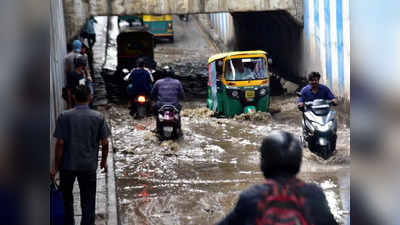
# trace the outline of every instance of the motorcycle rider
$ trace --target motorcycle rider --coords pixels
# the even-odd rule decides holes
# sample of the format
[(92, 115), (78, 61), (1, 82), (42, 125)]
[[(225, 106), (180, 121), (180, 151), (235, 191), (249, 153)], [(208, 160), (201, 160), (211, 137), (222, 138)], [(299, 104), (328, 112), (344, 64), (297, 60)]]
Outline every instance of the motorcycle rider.
[(139, 94), (145, 94), (146, 96), (150, 96), (152, 88), (152, 80), (150, 72), (145, 67), (145, 62), (143, 58), (139, 58), (136, 63), (137, 63), (137, 67), (132, 70), (128, 76), (128, 80), (129, 84), (127, 88), (127, 92), (129, 97), (130, 97), (130, 104), (132, 108), (134, 104), (131, 100), (131, 99), (135, 97)]
[[(155, 83), (151, 93), (152, 99), (156, 101), (154, 108), (154, 113), (157, 117), (158, 110), (164, 105), (172, 105), (180, 111), (182, 107), (179, 103), (179, 100), (184, 100), (184, 92), (183, 87), (180, 81), (171, 77), (174, 77), (174, 73), (170, 67), (167, 66), (163, 68), (162, 76), (163, 74), (164, 78), (159, 80)], [(178, 128), (181, 129), (181, 124), (179, 120)]]
[(316, 100), (315, 99), (333, 100), (332, 101), (336, 106), (338, 102), (337, 99), (332, 93), (328, 87), (319, 83), (320, 77), (321, 77), (320, 73), (316, 72), (312, 72), (308, 74), (308, 78), (309, 84), (302, 89), (301, 92), (301, 97), (299, 97), (297, 104), (298, 108), (303, 109), (304, 107), (304, 102)]
[[(293, 214), (287, 214), (283, 209), (297, 209), (291, 205), (293, 198), (301, 199), (296, 212), (302, 212), (301, 215), (309, 224), (320, 225), (338, 225), (331, 212), (325, 195), (322, 189), (315, 184), (309, 183), (305, 183), (296, 177), (300, 170), (302, 159), (302, 148), (297, 138), (291, 133), (284, 131), (274, 131), (266, 137), (265, 137), (260, 148), (260, 166), (265, 178), (265, 182), (251, 187), (242, 192), (234, 210), (216, 225), (264, 224), (265, 220), (271, 219), (275, 222), (281, 218), (290, 221), (278, 224), (305, 224), (298, 221), (295, 223), (289, 223), (296, 219), (300, 218), (298, 214), (293, 219)], [(274, 202), (280, 204), (269, 204), (272, 198)], [(276, 224), (271, 222), (266, 224)]]

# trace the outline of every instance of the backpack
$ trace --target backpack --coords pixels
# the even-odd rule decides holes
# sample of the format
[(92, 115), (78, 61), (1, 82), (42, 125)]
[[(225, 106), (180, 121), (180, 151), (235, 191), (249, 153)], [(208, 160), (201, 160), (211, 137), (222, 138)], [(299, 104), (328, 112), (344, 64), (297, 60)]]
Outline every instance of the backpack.
[(256, 218), (256, 224), (259, 225), (313, 225), (308, 218), (307, 210), (304, 205), (305, 201), (304, 197), (300, 195), (297, 191), (298, 188), (304, 186), (304, 182), (300, 180), (296, 179), (292, 179), (287, 183), (281, 184), (273, 180), (266, 180), (266, 184), (270, 186), (269, 191), (265, 194), (265, 199), (259, 202), (257, 206), (258, 211), (262, 214), (261, 218)]

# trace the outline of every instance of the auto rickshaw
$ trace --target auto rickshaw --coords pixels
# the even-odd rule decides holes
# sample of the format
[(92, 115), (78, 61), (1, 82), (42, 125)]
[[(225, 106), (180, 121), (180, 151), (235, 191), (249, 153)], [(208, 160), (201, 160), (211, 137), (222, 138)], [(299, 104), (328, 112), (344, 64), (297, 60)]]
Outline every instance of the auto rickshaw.
[(140, 57), (144, 58), (146, 63), (146, 67), (150, 69), (155, 69), (156, 65), (154, 58), (154, 50), (155, 46), (154, 35), (146, 30), (142, 27), (124, 27), (120, 32), (117, 38), (117, 59), (118, 63), (117, 67), (117, 71), (122, 71), (122, 69), (126, 69), (130, 70), (136, 66), (136, 60)]
[(152, 15), (143, 15), (143, 23), (145, 28), (150, 32), (157, 38), (159, 39), (161, 38), (165, 38), (169, 39), (170, 43), (174, 41), (173, 22), (172, 17), (171, 15), (158, 15), (160, 16)]
[(220, 115), (231, 117), (239, 114), (259, 111), (268, 113), (270, 101), (270, 96), (267, 52), (258, 50), (256, 51), (245, 51), (222, 53), (211, 56), (208, 61), (209, 76), (208, 87), (208, 98), (207, 102), (208, 108)]

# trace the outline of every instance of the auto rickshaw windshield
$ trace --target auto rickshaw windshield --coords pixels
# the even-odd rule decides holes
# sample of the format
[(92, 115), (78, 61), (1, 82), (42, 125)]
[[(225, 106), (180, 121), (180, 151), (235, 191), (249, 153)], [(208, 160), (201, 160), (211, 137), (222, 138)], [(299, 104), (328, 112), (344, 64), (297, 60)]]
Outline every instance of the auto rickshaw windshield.
[(265, 79), (267, 78), (267, 71), (265, 59), (261, 57), (256, 58), (237, 58), (226, 60), (225, 67), (225, 80), (230, 81), (256, 80)]

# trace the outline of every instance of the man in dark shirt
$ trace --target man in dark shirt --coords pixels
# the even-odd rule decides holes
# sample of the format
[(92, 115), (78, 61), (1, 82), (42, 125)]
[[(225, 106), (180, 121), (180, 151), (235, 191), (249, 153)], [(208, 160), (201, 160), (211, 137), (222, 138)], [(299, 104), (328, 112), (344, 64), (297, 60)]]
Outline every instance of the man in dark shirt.
[[(319, 225), (338, 225), (331, 213), (325, 196), (321, 188), (314, 184), (308, 184), (295, 177), (300, 169), (302, 158), (302, 148), (296, 137), (292, 134), (282, 131), (274, 131), (264, 139), (260, 148), (261, 157), (261, 169), (266, 179), (265, 183), (252, 186), (240, 194), (240, 196), (236, 206), (231, 213), (218, 223), (218, 225), (237, 225), (264, 224), (263, 222), (272, 218), (282, 218), (283, 220), (294, 219), (290, 217), (282, 217), (277, 213), (282, 213), (281, 209), (273, 211), (278, 204), (270, 204), (269, 200), (278, 194), (280, 199), (285, 199), (278, 203), (282, 205), (289, 197), (294, 198), (290, 193), (295, 193), (296, 198), (300, 199), (303, 204), (298, 212), (303, 212), (303, 218), (307, 219), (308, 224)], [(280, 220), (281, 224), (295, 224), (290, 222)], [(279, 186), (284, 188), (276, 190)], [(299, 225), (304, 223), (295, 223)], [(274, 224), (278, 224), (276, 220)]]
[(338, 104), (337, 100), (328, 87), (319, 83), (320, 78), (320, 74), (317, 72), (311, 72), (308, 76), (309, 85), (305, 86), (301, 91), (301, 97), (299, 97), (298, 101), (298, 105), (299, 109), (304, 107), (304, 102), (311, 101), (318, 99), (332, 100), (334, 104)]
[(179, 99), (184, 99), (184, 92), (183, 87), (180, 81), (176, 79), (172, 78), (173, 74), (173, 71), (168, 67), (169, 68), (164, 68), (164, 73), (163, 71), (164, 78), (159, 80), (155, 83), (151, 94), (152, 98), (156, 100), (156, 108), (155, 112), (157, 112), (159, 108), (163, 106), (164, 105), (172, 105), (176, 107), (176, 108), (180, 110), (181, 109), (181, 105), (179, 103)]
[(72, 96), (77, 86), (81, 84), (85, 84), (86, 80), (85, 79), (85, 74), (84, 70), (87, 64), (87, 62), (84, 56), (80, 55), (74, 59), (75, 70), (71, 71), (70, 73), (67, 77), (67, 83), (66, 87), (67, 91), (67, 109), (68, 109), (72, 108), (75, 104), (74, 100)]
[(149, 96), (151, 92), (152, 86), (152, 82), (151, 75), (148, 70), (145, 69), (145, 63), (143, 59), (139, 58), (137, 61), (137, 68), (134, 68), (131, 72), (128, 80), (130, 84), (128, 87), (128, 95), (133, 96), (133, 97), (137, 95), (142, 93), (147, 95)]
[(88, 105), (90, 101), (90, 89), (84, 85), (79, 85), (74, 92), (74, 97), (77, 103), (76, 107), (70, 110), (64, 112), (58, 117), (54, 137), (57, 138), (55, 152), (55, 166), (50, 173), (53, 178), (59, 170), (60, 172), (60, 186), (64, 196), (65, 225), (74, 225), (73, 192), (73, 185), (77, 177), (80, 191), (82, 214), (81, 224), (90, 225), (94, 225), (95, 219), (96, 181), (96, 172), (98, 165), (98, 159), (99, 147), (100, 141), (102, 146), (102, 154), (100, 166), (105, 172), (107, 168), (108, 142), (109, 131), (104, 116), (99, 112), (90, 109)]

